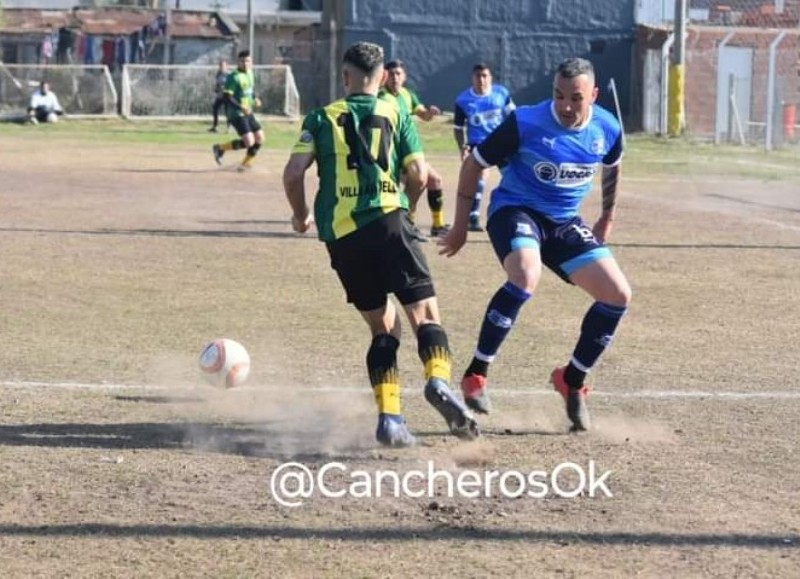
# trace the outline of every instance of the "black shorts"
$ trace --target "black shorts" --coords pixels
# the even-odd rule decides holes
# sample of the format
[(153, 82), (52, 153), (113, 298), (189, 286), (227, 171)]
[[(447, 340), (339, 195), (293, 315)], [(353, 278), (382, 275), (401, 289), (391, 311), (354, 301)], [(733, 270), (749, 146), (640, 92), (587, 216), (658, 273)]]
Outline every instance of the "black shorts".
[(242, 136), (248, 133), (254, 133), (262, 129), (261, 125), (255, 118), (254, 114), (250, 113), (249, 115), (237, 116), (232, 119), (230, 124), (233, 126), (239, 136)]
[(55, 114), (58, 115), (58, 112), (49, 109), (43, 106), (38, 106), (34, 111), (35, 116), (38, 122), (44, 123), (48, 121), (51, 114)]
[(337, 273), (346, 293), (348, 302), (353, 304), (360, 312), (382, 308), (386, 303), (388, 294), (394, 294), (402, 305), (407, 305), (435, 296), (435, 290), (425, 256), (415, 235), (407, 211), (395, 210), (340, 239), (326, 244), (331, 260), (331, 266)]
[(610, 250), (595, 238), (590, 227), (578, 215), (563, 223), (556, 223), (539, 213), (529, 208), (516, 206), (506, 206), (498, 209), (491, 214), (487, 223), (487, 231), (497, 256), (502, 264), (507, 255), (515, 250), (523, 248), (539, 248), (542, 263), (565, 281), (571, 283), (569, 275), (588, 264), (611, 256)]

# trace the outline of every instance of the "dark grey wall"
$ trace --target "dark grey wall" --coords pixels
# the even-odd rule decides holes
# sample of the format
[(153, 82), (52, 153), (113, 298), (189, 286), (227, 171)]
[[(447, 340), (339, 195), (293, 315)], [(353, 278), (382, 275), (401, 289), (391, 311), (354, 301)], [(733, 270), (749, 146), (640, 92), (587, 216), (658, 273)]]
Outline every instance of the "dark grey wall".
[(582, 56), (592, 61), (597, 68), (598, 84), (601, 88), (600, 104), (613, 109), (613, 101), (606, 87), (612, 76), (619, 90), (623, 115), (628, 111), (634, 36), (634, 0), (330, 0), (325, 2), (323, 13), (323, 28), (330, 29), (331, 21), (335, 21), (336, 54), (340, 57), (344, 48), (358, 40), (372, 41), (383, 45), (388, 58), (401, 58), (408, 64), (409, 86), (418, 91), (423, 101), (451, 111), (457, 93), (470, 85), (471, 68), (474, 63), (484, 60), (492, 67), (495, 81), (507, 86), (518, 104), (528, 104), (550, 96), (553, 72), (560, 61), (570, 56)]

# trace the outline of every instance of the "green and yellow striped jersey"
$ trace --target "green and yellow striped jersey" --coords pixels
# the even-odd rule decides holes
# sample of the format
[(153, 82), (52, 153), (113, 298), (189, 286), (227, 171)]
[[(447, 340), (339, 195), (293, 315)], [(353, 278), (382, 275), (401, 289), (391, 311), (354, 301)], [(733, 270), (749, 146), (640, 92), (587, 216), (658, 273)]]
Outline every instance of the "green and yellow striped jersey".
[[(254, 79), (254, 75), (252, 71), (241, 71), (237, 69), (229, 74), (226, 80), (224, 88), (224, 92), (233, 96), (234, 100), (242, 106), (246, 106), (252, 111), (254, 107), (255, 96)], [(243, 115), (241, 111), (233, 107), (227, 107), (227, 116), (231, 120)]]
[(332, 241), (343, 237), (390, 212), (399, 209), (408, 209), (408, 198), (399, 185), (402, 169), (414, 160), (423, 156), (416, 127), (411, 118), (394, 104), (370, 95), (361, 94), (350, 96), (313, 111), (305, 117), (300, 135), (293, 149), (293, 153), (314, 153), (320, 185), (314, 203), (314, 216), (319, 238), (324, 241)]
[(415, 114), (418, 109), (424, 107), (416, 93), (404, 87), (401, 87), (396, 95), (392, 93), (384, 87), (380, 90), (378, 97), (391, 102), (396, 102), (398, 107), (410, 115)]

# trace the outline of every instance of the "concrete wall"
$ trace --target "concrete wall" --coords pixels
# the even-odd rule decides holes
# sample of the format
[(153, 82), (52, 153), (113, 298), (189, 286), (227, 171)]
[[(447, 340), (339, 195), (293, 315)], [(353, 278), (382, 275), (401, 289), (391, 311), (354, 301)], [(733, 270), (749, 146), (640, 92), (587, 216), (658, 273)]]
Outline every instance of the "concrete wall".
[(507, 0), (500, 2), (489, 0), (330, 0), (323, 8), (323, 28), (329, 32), (333, 28), (336, 46), (331, 50), (340, 57), (344, 48), (357, 40), (367, 40), (382, 44), (389, 58), (402, 58), (408, 65), (409, 85), (418, 91), (423, 101), (451, 111), (458, 92), (469, 86), (472, 64), (485, 60), (493, 69), (495, 81), (507, 85), (517, 103), (530, 103), (550, 96), (553, 72), (560, 61), (569, 56), (582, 56), (592, 61), (597, 68), (602, 105), (613, 108), (613, 101), (606, 88), (610, 77), (614, 78), (620, 92), (622, 111), (627, 114), (629, 106), (629, 83), (634, 35), (634, 0)]

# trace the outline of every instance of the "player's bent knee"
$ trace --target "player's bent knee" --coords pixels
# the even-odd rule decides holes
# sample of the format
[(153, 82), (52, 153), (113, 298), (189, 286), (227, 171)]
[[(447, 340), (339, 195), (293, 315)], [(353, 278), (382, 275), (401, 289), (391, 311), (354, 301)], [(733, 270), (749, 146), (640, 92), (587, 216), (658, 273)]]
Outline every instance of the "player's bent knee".
[(428, 166), (428, 171), (427, 188), (430, 190), (441, 190), (443, 185), (441, 177), (429, 164)]
[(508, 275), (507, 281), (519, 289), (531, 294), (535, 291), (541, 275), (535, 275), (525, 272), (521, 272), (516, 275)]
[(516, 287), (529, 293), (533, 293), (537, 286), (541, 277), (542, 268), (540, 260), (527, 252), (531, 250), (522, 250), (510, 253), (504, 261), (504, 268), (506, 272), (508, 281)]
[(628, 307), (632, 299), (633, 293), (632, 289), (626, 279), (626, 282), (622, 288), (621, 287), (620, 296), (622, 303), (625, 307)]
[(616, 283), (605, 291), (601, 301), (610, 305), (627, 308), (631, 302), (632, 296), (632, 290), (626, 279), (616, 280)]

